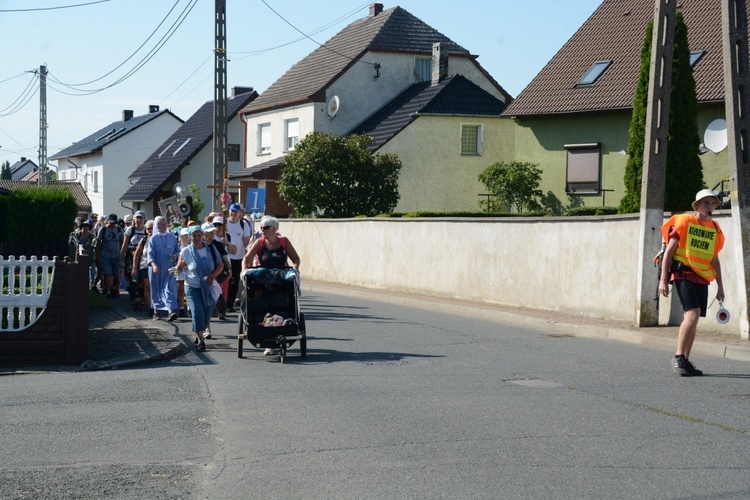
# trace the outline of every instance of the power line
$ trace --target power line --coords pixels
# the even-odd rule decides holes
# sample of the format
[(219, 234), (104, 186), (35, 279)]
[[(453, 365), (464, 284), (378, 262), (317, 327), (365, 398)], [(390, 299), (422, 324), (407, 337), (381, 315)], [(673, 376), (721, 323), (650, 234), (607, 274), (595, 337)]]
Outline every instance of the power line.
[(59, 80), (57, 77), (51, 76), (54, 82), (78, 93), (71, 93), (52, 87), (54, 90), (63, 94), (74, 96), (81, 96), (94, 94), (118, 85), (132, 76), (154, 57), (169, 40), (185, 20), (197, 3), (197, 0), (192, 0), (183, 10), (164, 36), (158, 41), (156, 46), (151, 49), (137, 64), (124, 75), (112, 83), (103, 87), (95, 89), (80, 89), (75, 85), (67, 84)]
[[(302, 31), (271, 7), (265, 0), (260, 0), (265, 6), (275, 14), (283, 21), (306, 38), (318, 45), (318, 46), (336, 54), (346, 59), (364, 64), (376, 67), (377, 63), (370, 63), (365, 61), (357, 60), (355, 61), (355, 59), (339, 52), (318, 42), (308, 35)], [(369, 1), (368, 4), (364, 5), (369, 5)]]
[(91, 2), (79, 4), (61, 6), (53, 7), (40, 8), (20, 9), (0, 9), (0, 12), (10, 13), (17, 12), (24, 12), (47, 11), (79, 7), (108, 2), (112, 0), (97, 0)]
[(103, 79), (111, 74), (122, 66), (136, 55), (156, 33), (175, 9), (181, 0), (176, 0), (175, 4), (170, 9), (162, 20), (140, 46), (129, 56), (125, 60), (108, 72), (98, 78), (87, 82), (63, 84), (64, 83), (58, 81), (58, 83), (71, 87), (85, 86)]
[(0, 119), (14, 114), (19, 111), (36, 95), (37, 87), (33, 85), (37, 77), (36, 72), (34, 74), (28, 82), (26, 87), (18, 97), (8, 106), (0, 111)]
[[(240, 60), (250, 56), (257, 55), (293, 44), (306, 39), (311, 39), (308, 35), (312, 36), (322, 32), (340, 22), (354, 15), (365, 7), (367, 7), (370, 2), (369, 2), (357, 7), (351, 11), (328, 23), (321, 27), (316, 29), (308, 34), (305, 34), (301, 37), (275, 46), (253, 51), (230, 51), (230, 54), (246, 54), (246, 57), (238, 57), (234, 60)], [(274, 11), (277, 16), (281, 17), (279, 14)], [(284, 19), (285, 22), (289, 23)]]

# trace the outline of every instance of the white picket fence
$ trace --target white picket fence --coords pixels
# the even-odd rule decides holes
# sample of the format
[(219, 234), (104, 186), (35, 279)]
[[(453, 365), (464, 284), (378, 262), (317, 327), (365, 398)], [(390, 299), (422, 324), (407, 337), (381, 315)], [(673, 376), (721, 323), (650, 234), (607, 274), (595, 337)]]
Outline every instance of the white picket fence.
[(55, 260), (51, 260), (45, 256), (40, 260), (35, 257), (28, 259), (23, 256), (16, 260), (13, 255), (6, 258), (0, 255), (0, 330), (7, 331), (20, 331), (35, 323), (46, 307), (49, 299), (54, 278)]

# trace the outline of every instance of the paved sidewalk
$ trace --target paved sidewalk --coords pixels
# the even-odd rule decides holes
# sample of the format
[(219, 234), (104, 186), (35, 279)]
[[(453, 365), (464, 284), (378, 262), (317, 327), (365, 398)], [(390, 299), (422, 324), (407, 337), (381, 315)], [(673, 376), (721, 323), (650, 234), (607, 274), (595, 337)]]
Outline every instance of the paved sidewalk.
[[(144, 310), (134, 312), (125, 293), (117, 299), (112, 300), (115, 309), (92, 311), (90, 316), (89, 359), (79, 366), (0, 367), (0, 375), (28, 373), (122, 369), (181, 356), (192, 348), (191, 322), (183, 317), (173, 323), (152, 320)], [(637, 328), (625, 322), (581, 317), (546, 311), (501, 306), (428, 296), (362, 288), (336, 284), (308, 281), (303, 284), (303, 294), (319, 292), (352, 296), (370, 300), (384, 301), (450, 313), (461, 314), (552, 331), (562, 335), (598, 338), (649, 345), (673, 351), (676, 341), (677, 327)], [(750, 343), (739, 338), (708, 332), (710, 318), (704, 318), (699, 325), (693, 353), (746, 361), (750, 361)]]

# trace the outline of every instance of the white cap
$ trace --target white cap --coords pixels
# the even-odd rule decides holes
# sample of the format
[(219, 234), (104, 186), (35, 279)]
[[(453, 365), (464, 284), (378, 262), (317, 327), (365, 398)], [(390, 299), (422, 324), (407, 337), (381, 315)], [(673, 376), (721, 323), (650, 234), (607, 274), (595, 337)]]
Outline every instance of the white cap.
[(201, 229), (202, 229), (204, 233), (216, 231), (218, 229), (211, 223), (207, 222), (203, 224), (202, 223)]

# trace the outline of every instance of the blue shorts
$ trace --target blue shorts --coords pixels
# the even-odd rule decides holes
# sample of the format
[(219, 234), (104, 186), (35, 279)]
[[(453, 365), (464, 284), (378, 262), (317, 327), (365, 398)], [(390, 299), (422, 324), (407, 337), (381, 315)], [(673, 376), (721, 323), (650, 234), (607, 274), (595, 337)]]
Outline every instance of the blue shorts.
[(103, 255), (101, 260), (102, 268), (102, 274), (106, 276), (119, 276), (120, 272), (120, 259), (119, 255), (115, 257), (110, 257)]

